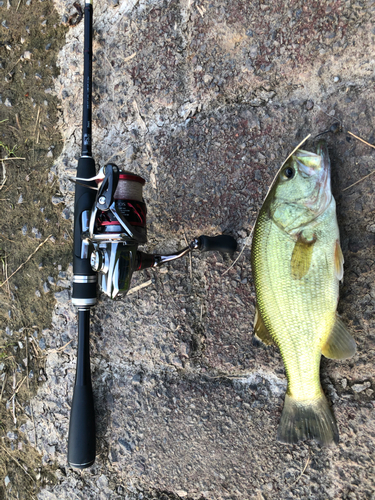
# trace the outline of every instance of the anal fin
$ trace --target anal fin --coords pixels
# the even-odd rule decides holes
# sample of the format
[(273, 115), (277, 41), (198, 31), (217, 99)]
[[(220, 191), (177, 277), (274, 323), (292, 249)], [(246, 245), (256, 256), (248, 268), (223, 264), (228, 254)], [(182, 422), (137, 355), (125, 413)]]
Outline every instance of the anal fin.
[(275, 343), (273, 339), (265, 325), (259, 312), (258, 305), (256, 305), (256, 309), (254, 321), (254, 335), (261, 341), (265, 344), (268, 345), (275, 345)]
[(322, 354), (326, 357), (332, 359), (346, 359), (351, 357), (355, 354), (356, 350), (356, 343), (346, 326), (338, 315), (336, 313), (336, 318), (335, 323), (325, 345), (322, 348)]

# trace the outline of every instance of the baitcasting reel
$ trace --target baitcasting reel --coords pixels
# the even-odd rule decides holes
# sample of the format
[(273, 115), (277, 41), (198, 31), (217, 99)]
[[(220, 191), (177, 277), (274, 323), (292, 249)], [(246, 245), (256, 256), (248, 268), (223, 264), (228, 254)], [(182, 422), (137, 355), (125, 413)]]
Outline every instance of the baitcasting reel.
[[(227, 234), (214, 237), (201, 236), (195, 239), (184, 249), (176, 253), (167, 255), (147, 254), (138, 250), (138, 246), (147, 243), (146, 213), (147, 209), (142, 194), (142, 189), (145, 183), (143, 178), (135, 174), (121, 170), (114, 164), (109, 163), (100, 171), (97, 176), (89, 180), (95, 180), (98, 186), (98, 190), (95, 202), (91, 211), (82, 212), (82, 237), (81, 258), (90, 258), (90, 263), (93, 270), (98, 273), (98, 281), (101, 291), (113, 299), (125, 295), (129, 289), (133, 272), (152, 267), (158, 267), (165, 263), (179, 258), (196, 249), (203, 251), (218, 251), (232, 253), (236, 250), (237, 244), (235, 239)], [(78, 181), (83, 179), (74, 178)]]

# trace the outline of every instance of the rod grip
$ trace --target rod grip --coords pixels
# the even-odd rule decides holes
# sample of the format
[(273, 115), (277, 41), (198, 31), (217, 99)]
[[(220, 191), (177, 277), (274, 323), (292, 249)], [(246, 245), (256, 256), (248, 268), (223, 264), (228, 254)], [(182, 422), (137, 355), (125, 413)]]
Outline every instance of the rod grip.
[(237, 242), (232, 236), (228, 235), (220, 235), (213, 237), (203, 235), (198, 238), (199, 247), (198, 247), (201, 252), (212, 251), (218, 251), (224, 253), (234, 253), (237, 248)]
[(96, 448), (94, 406), (93, 395), (91, 386), (75, 386), (71, 410), (69, 430), (68, 449), (68, 461), (69, 465), (76, 468), (83, 469), (91, 466), (95, 462)]
[(92, 465), (95, 461), (96, 447), (96, 438), (95, 419), (94, 402), (91, 379), (89, 341), (90, 309), (82, 309), (78, 311), (78, 342), (77, 357), (76, 376), (70, 418), (68, 444), (68, 463), (73, 467), (83, 469)]

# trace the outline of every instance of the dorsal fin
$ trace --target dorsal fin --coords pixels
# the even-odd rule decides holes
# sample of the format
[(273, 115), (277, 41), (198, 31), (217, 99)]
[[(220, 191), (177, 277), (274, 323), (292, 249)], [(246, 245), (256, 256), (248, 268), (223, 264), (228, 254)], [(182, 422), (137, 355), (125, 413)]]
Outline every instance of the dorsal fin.
[(338, 315), (337, 313), (335, 323), (329, 336), (326, 342), (323, 346), (321, 351), (324, 356), (331, 359), (346, 359), (351, 357), (355, 354), (356, 350), (356, 345), (355, 341), (348, 330), (346, 326)]
[(256, 309), (254, 321), (254, 335), (261, 341), (265, 344), (268, 345), (275, 345), (275, 343), (264, 323), (258, 309), (258, 304), (256, 304)]
[(298, 238), (295, 244), (292, 255), (291, 262), (291, 274), (294, 279), (300, 279), (304, 277), (307, 273), (310, 267), (311, 263), (312, 256), (314, 244), (316, 242), (316, 238), (312, 238), (311, 240), (307, 240), (301, 233)]

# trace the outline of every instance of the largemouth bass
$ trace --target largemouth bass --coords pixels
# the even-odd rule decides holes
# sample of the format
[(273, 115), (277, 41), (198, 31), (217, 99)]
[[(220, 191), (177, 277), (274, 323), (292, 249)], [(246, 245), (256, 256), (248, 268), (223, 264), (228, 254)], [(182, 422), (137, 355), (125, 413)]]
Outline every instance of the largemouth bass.
[(338, 429), (332, 412), (321, 387), (319, 374), (321, 354), (331, 359), (345, 359), (355, 354), (356, 344), (336, 311), (339, 292), (339, 282), (343, 277), (343, 255), (341, 250), (335, 203), (331, 191), (329, 154), (325, 142), (321, 141), (318, 146), (317, 154), (299, 149), (285, 164), (271, 188), (258, 216), (253, 237), (251, 261), (256, 291), (257, 305), (255, 321), (255, 334), (267, 344), (274, 342), (280, 349), (287, 376), (288, 386), (278, 432), (278, 440), (285, 443), (295, 443), (300, 440), (315, 439), (321, 444), (338, 443)]

